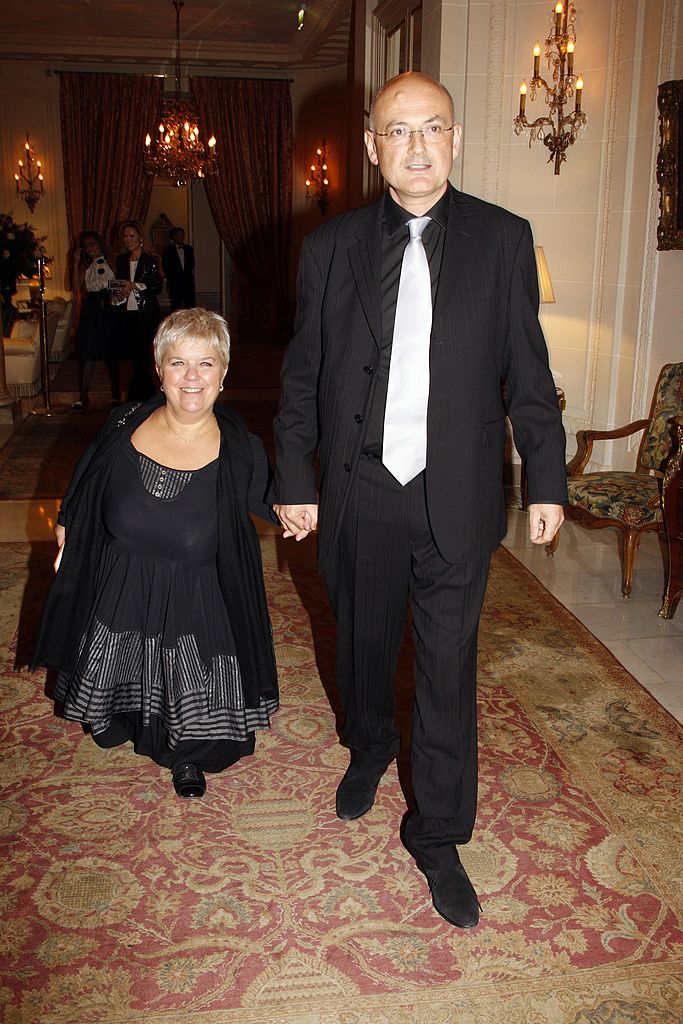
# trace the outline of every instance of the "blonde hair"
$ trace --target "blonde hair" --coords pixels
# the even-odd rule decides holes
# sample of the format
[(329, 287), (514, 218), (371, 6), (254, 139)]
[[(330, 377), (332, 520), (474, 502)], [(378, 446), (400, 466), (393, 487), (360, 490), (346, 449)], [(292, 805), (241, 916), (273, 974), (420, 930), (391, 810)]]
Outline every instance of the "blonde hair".
[(195, 307), (196, 308), (176, 310), (163, 320), (155, 335), (153, 344), (155, 365), (161, 367), (169, 349), (176, 344), (185, 341), (205, 341), (217, 354), (223, 365), (227, 369), (230, 357), (230, 338), (228, 326), (224, 318), (217, 313)]

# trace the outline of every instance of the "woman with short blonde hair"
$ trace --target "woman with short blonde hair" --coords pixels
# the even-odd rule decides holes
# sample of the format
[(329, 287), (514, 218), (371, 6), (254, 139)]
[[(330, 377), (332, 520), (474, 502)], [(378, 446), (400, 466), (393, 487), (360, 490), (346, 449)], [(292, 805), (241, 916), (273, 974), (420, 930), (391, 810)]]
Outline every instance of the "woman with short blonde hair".
[(270, 471), (261, 441), (248, 432), (240, 416), (219, 399), (229, 362), (229, 332), (223, 317), (200, 308), (173, 312), (160, 326), (153, 346), (162, 393), (143, 403), (117, 408), (79, 463), (60, 509), (56, 531), (59, 546), (58, 567), (43, 613), (33, 663), (58, 669), (55, 697), (65, 718), (87, 725), (96, 743), (104, 748), (131, 742), (135, 751), (171, 769), (175, 789), (180, 797), (202, 797), (206, 787), (205, 772), (219, 772), (254, 750), (256, 729), (267, 729), (278, 706), (278, 686), (258, 540), (250, 513), (278, 522), (265, 500)]

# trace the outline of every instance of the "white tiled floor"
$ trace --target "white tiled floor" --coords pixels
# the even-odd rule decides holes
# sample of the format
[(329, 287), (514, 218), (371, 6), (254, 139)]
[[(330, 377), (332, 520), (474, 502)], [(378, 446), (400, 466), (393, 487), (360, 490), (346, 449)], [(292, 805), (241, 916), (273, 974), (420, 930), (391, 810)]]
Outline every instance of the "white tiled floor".
[(683, 602), (671, 621), (659, 618), (664, 588), (666, 551), (656, 532), (644, 534), (636, 556), (633, 590), (629, 600), (622, 597), (618, 531), (611, 529), (589, 531), (570, 521), (564, 524), (558, 549), (554, 557), (547, 557), (544, 547), (532, 545), (528, 539), (528, 520), (525, 512), (509, 511), (509, 529), (503, 545), (521, 561), (552, 594), (587, 627), (670, 713), (683, 723)]

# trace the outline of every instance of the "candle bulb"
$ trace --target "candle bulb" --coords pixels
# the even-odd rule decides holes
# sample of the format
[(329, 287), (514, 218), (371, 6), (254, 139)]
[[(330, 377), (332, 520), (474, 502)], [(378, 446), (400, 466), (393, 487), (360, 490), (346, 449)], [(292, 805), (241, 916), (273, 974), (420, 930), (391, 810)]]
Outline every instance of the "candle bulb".
[(555, 33), (560, 35), (562, 27), (563, 9), (563, 4), (560, 2), (558, 2), (555, 7)]
[(568, 72), (569, 77), (573, 75), (574, 63), (574, 43), (570, 40), (567, 45)]
[(576, 83), (576, 92), (575, 111), (580, 113), (581, 109), (582, 90), (584, 84), (583, 79), (579, 77)]
[(533, 74), (533, 79), (535, 80), (539, 78), (540, 56), (540, 45), (538, 41), (534, 47), (533, 53), (534, 57)]
[(525, 79), (520, 86), (520, 92), (519, 115), (520, 117), (524, 116), (525, 112), (526, 97), (527, 91), (527, 85)]

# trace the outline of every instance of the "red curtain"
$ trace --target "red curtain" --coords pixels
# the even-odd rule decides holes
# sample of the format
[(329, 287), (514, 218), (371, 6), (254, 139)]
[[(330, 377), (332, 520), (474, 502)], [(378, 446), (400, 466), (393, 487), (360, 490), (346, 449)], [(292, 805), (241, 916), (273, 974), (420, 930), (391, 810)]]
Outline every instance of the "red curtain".
[(71, 246), (75, 248), (81, 230), (95, 230), (108, 241), (115, 225), (126, 219), (144, 221), (149, 204), (153, 178), (144, 172), (142, 158), (145, 135), (159, 121), (163, 91), (163, 80), (155, 77), (63, 72), (60, 76), (60, 101), (67, 219)]
[(291, 223), (293, 148), (291, 99), (288, 81), (223, 78), (194, 78), (189, 82), (204, 137), (215, 134), (217, 140), (215, 173), (207, 177), (205, 183), (210, 208), (219, 233), (237, 267), (261, 285), (266, 306), (263, 310), (263, 333), (286, 338), (291, 312), (288, 291), (288, 265)]

